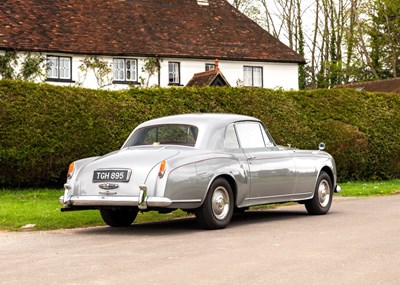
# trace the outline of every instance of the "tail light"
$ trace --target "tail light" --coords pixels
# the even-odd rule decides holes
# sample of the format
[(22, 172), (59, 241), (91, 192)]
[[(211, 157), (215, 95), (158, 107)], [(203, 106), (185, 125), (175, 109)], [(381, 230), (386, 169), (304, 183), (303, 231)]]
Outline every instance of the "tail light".
[(75, 167), (75, 163), (71, 163), (69, 166), (68, 171), (67, 178), (70, 179), (72, 178)]
[(167, 161), (163, 160), (160, 165), (158, 176), (161, 178), (164, 176), (166, 168), (166, 162)]

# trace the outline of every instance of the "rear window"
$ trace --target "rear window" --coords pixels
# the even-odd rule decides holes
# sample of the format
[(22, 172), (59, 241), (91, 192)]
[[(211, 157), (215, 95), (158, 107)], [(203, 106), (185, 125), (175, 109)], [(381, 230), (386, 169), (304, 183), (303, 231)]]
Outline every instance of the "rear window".
[(181, 145), (194, 147), (197, 139), (198, 131), (197, 127), (191, 125), (173, 124), (166, 125), (159, 125), (142, 128), (137, 130), (131, 137), (125, 146), (126, 147), (132, 146), (147, 145)]

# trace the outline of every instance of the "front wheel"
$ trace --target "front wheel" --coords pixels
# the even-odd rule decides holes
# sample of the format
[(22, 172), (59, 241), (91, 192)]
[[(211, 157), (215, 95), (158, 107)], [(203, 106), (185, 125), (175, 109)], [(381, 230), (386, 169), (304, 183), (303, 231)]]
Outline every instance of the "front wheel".
[(205, 200), (203, 204), (196, 212), (196, 218), (202, 227), (209, 229), (221, 229), (226, 227), (230, 223), (233, 213), (234, 205), (233, 194), (232, 189), (230, 185), (226, 180), (222, 178), (218, 178), (212, 183), (210, 188), (206, 196)]
[(126, 227), (131, 225), (135, 219), (138, 213), (138, 209), (134, 209), (129, 208), (131, 209), (100, 209), (100, 211), (103, 221), (108, 225), (112, 227)]
[(327, 213), (331, 207), (333, 195), (333, 191), (332, 182), (330, 176), (326, 172), (322, 172), (318, 178), (314, 194), (314, 197), (310, 200), (305, 201), (305, 206), (309, 214), (316, 215), (322, 215)]

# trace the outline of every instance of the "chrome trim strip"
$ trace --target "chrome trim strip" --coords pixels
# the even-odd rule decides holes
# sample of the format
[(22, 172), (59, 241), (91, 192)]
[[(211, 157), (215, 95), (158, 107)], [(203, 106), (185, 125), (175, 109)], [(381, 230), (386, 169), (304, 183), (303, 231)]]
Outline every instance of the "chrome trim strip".
[(295, 194), (290, 194), (286, 195), (281, 195), (269, 196), (255, 197), (247, 198), (244, 200), (257, 200), (261, 199), (276, 198), (285, 197), (292, 196)]
[(189, 199), (185, 200), (172, 200), (172, 203), (199, 203), (203, 200), (199, 199)]
[(313, 195), (313, 192), (306, 192), (302, 193), (297, 193), (291, 195), (293, 196), (300, 196), (309, 195)]

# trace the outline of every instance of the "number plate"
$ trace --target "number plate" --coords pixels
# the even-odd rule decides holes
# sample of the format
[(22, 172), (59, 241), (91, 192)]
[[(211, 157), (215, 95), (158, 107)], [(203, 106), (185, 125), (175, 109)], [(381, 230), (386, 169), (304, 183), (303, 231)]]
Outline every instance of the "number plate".
[(131, 170), (127, 169), (118, 169), (116, 170), (98, 170), (94, 171), (93, 176), (93, 182), (103, 182), (107, 181), (118, 182), (128, 182), (130, 178), (131, 172)]

